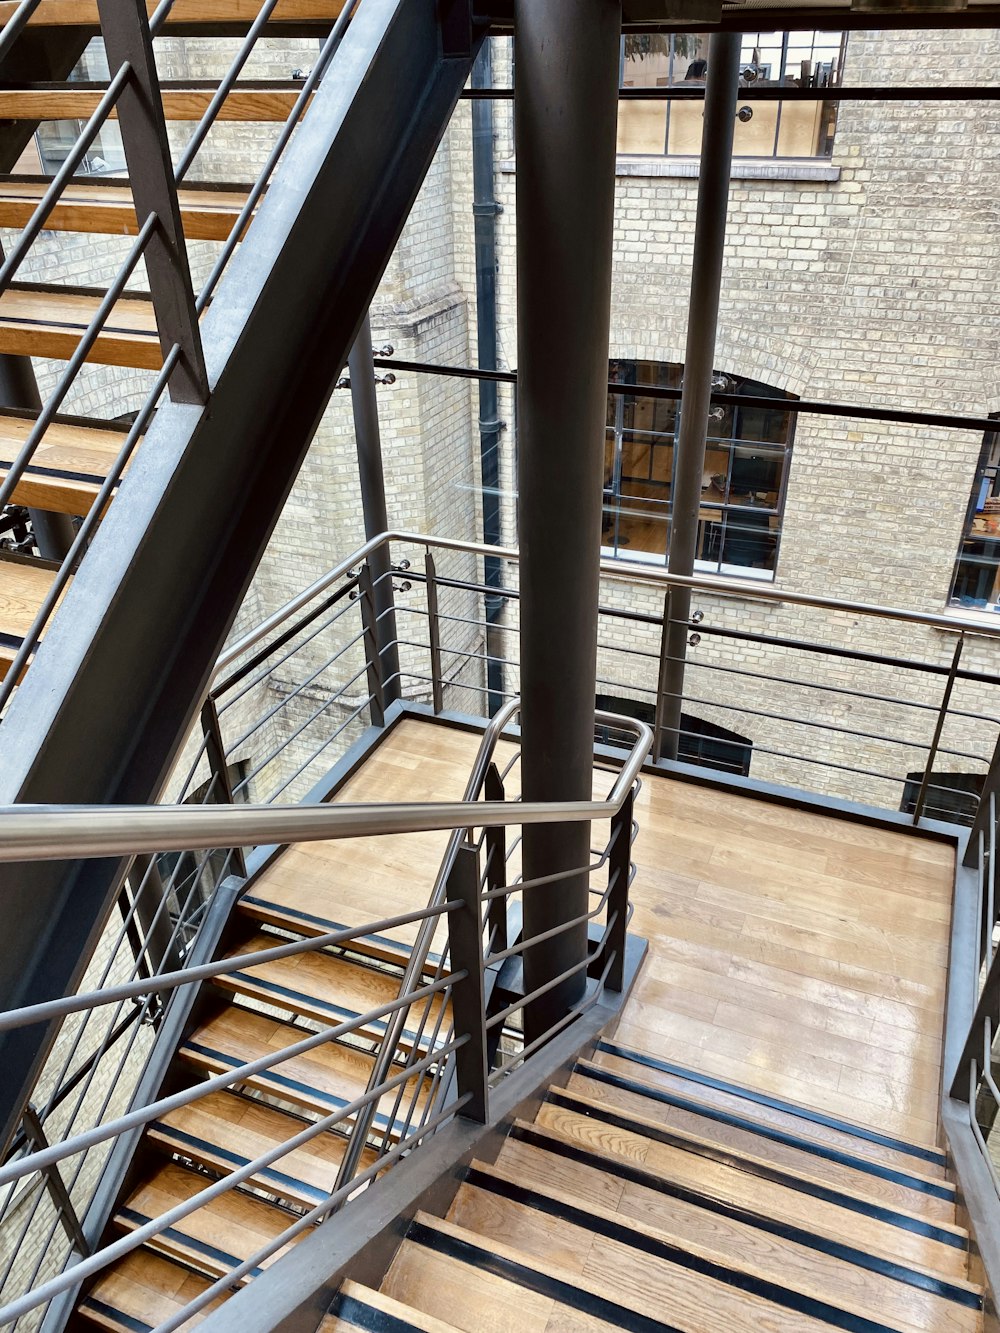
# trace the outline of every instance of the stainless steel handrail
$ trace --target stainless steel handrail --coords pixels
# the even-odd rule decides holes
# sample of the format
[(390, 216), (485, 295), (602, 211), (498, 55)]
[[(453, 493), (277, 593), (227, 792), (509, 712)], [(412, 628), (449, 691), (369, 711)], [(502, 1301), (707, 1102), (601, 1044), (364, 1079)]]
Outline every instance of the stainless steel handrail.
[[(782, 603), (886, 619), (922, 626), (992, 637), (1000, 637), (1000, 625), (974, 624), (943, 613), (912, 612), (901, 608), (803, 593), (707, 575), (681, 576), (657, 567), (624, 566), (616, 559), (602, 558), (601, 573), (629, 583), (658, 587), (689, 587), (699, 591), (777, 604)], [(503, 559), (516, 564), (521, 560), (517, 548), (492, 546), (464, 540), (392, 529), (376, 535), (280, 608), (221, 655), (216, 666), (216, 677), (226, 668), (378, 549), (390, 542), (429, 547)]]

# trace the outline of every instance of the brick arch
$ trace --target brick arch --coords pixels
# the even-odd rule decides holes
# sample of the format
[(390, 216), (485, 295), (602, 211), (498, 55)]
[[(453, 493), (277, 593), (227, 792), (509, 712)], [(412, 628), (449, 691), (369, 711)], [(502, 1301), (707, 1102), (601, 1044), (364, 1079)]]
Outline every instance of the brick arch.
[[(806, 396), (814, 379), (817, 354), (813, 349), (804, 346), (790, 345), (784, 339), (779, 350), (775, 340), (752, 329), (720, 330), (717, 342), (715, 365), (721, 371), (758, 381), (797, 397)], [(642, 342), (634, 336), (618, 339), (612, 329), (610, 359), (623, 359), (682, 364), (685, 359), (685, 344), (667, 339), (659, 341), (653, 331)]]

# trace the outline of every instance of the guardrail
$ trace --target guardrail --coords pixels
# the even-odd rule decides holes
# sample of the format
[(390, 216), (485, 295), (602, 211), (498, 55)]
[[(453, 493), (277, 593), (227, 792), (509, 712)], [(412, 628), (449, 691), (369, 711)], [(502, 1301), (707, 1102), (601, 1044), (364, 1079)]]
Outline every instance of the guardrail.
[[(29, 1132), (19, 1155), (0, 1166), (0, 1190), (41, 1172), (60, 1201), (68, 1239), (78, 1246), (83, 1233), (60, 1174), (71, 1161), (79, 1168), (88, 1153), (176, 1109), (331, 1041), (370, 1029), (373, 1020), (389, 1019), (367, 1091), (348, 1106), (309, 1125), (294, 1137), (206, 1187), (190, 1199), (93, 1254), (86, 1252), (67, 1270), (24, 1292), (0, 1307), (0, 1323), (18, 1320), (321, 1133), (338, 1128), (351, 1134), (343, 1169), (331, 1194), (161, 1326), (161, 1333), (177, 1327), (314, 1223), (334, 1212), (351, 1194), (457, 1114), (486, 1122), (491, 1088), (556, 1033), (622, 983), (633, 836), (632, 795), (652, 741), (651, 729), (628, 718), (600, 712), (595, 725), (632, 734), (632, 748), (605, 801), (528, 804), (504, 798), (502, 777), (492, 759), (496, 744), (518, 709), (511, 703), (494, 719), (483, 738), (462, 802), (416, 805), (241, 807), (10, 808), (0, 811), (0, 861), (145, 854), (153, 849), (194, 851), (227, 844), (283, 843), (439, 829), (454, 830), (426, 908), (241, 956), (172, 968), (0, 1015), (0, 1030), (59, 1020), (127, 1003), (147, 1004), (224, 975), (419, 921), (420, 931), (395, 1000), (184, 1090), (137, 1107), (50, 1145)], [(511, 853), (503, 830), (531, 823), (608, 821), (609, 835), (588, 865), (533, 880), (507, 876)], [(585, 958), (536, 990), (499, 1006), (483, 982), (486, 972), (584, 921), (602, 924)], [(509, 895), (551, 891), (562, 879), (582, 873), (607, 876), (588, 913), (535, 937), (508, 942), (506, 901)], [(569, 975), (585, 970), (590, 978), (582, 1000), (545, 1034), (526, 1045), (512, 1016)], [(356, 1171), (377, 1110), (384, 1115), (387, 1097), (393, 1101), (374, 1163)], [(412, 1006), (423, 1004), (417, 1035), (403, 1049), (400, 1039)], [(447, 934), (432, 977), (425, 971), (436, 934), (442, 928)], [(433, 997), (440, 997), (432, 1032), (426, 1033)], [(509, 778), (517, 756), (504, 769)]]

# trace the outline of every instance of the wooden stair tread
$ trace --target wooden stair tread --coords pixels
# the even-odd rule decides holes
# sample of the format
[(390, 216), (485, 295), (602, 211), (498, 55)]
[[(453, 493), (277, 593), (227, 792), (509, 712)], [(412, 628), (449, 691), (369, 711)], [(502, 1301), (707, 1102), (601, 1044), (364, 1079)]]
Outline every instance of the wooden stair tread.
[[(164, 28), (218, 24), (250, 24), (258, 15), (263, 0), (175, 0)], [(93, 27), (99, 24), (97, 0), (42, 0), (28, 21), (30, 26), (60, 26)], [(273, 23), (332, 22), (343, 9), (343, 0), (280, 0), (271, 18)], [(19, 0), (3, 0), (0, 4), (0, 25), (6, 24), (16, 12)], [(158, 0), (146, 0), (147, 14), (152, 15), (156, 8)]]
[[(78, 1305), (77, 1312), (87, 1323), (117, 1333), (137, 1333), (157, 1327), (206, 1290), (211, 1283), (208, 1279), (144, 1248), (140, 1248), (131, 1252), (102, 1272)], [(202, 1321), (225, 1300), (226, 1296), (218, 1296), (202, 1310), (192, 1315), (185, 1327)]]
[(613, 1174), (617, 1160), (640, 1168), (654, 1186), (661, 1181), (676, 1186), (837, 1239), (855, 1244), (898, 1261), (919, 1265), (949, 1278), (965, 1275), (967, 1249), (937, 1238), (937, 1234), (954, 1235), (951, 1231), (923, 1234), (932, 1224), (918, 1222), (916, 1231), (876, 1216), (818, 1198), (811, 1193), (773, 1182), (736, 1166), (712, 1161), (695, 1153), (658, 1144), (636, 1132), (627, 1132), (604, 1125), (598, 1119), (543, 1105), (535, 1125), (523, 1127), (528, 1131), (548, 1130), (554, 1141), (577, 1145), (592, 1153)]
[[(239, 1190), (230, 1190), (213, 1199), (147, 1242), (150, 1248), (178, 1259), (215, 1278), (222, 1277), (294, 1223), (294, 1215)], [(211, 1183), (206, 1177), (173, 1162), (166, 1162), (136, 1189), (116, 1215), (116, 1222), (123, 1229), (134, 1229), (194, 1196)], [(262, 1264), (261, 1268), (269, 1266), (298, 1241), (296, 1236)]]
[(806, 1133), (815, 1141), (848, 1151), (862, 1151), (870, 1160), (907, 1170), (916, 1170), (932, 1178), (945, 1178), (947, 1167), (942, 1153), (932, 1145), (916, 1143), (891, 1146), (892, 1136), (886, 1136), (888, 1143), (876, 1141), (879, 1136), (866, 1126), (852, 1124), (836, 1117), (826, 1117), (815, 1109), (777, 1100), (755, 1090), (734, 1085), (720, 1086), (722, 1081), (673, 1066), (616, 1043), (600, 1042), (591, 1063), (653, 1086), (697, 1100), (708, 1106), (798, 1134)]
[(39, 608), (55, 577), (54, 571), (41, 566), (0, 559), (0, 680), (7, 674), (25, 635), (31, 627)]
[[(324, 934), (364, 924), (379, 917), (378, 909), (374, 908), (366, 913), (339, 911), (346, 905), (340, 900), (335, 908), (323, 901), (316, 902), (293, 886), (290, 891), (269, 881), (266, 873), (254, 882), (252, 891), (240, 899), (239, 910), (248, 917), (261, 922), (286, 929), (304, 937)], [(374, 935), (360, 937), (350, 943), (350, 951), (405, 968), (416, 926), (400, 928), (400, 938)], [(396, 913), (394, 905), (386, 911)], [(399, 915), (407, 909), (399, 907)], [(293, 851), (304, 851), (303, 846)]]
[[(123, 235), (135, 235), (139, 230), (129, 183), (100, 185), (69, 182), (45, 222), (45, 230)], [(189, 240), (227, 240), (248, 197), (246, 192), (210, 188), (184, 187), (177, 191), (185, 236)], [(18, 228), (27, 224), (50, 183), (47, 179), (22, 179), (9, 177), (0, 182), (0, 226)]]
[[(254, 1088), (325, 1117), (365, 1093), (374, 1057), (329, 1041), (246, 1080)], [(180, 1049), (181, 1057), (201, 1069), (217, 1073), (293, 1045), (310, 1035), (306, 1031), (232, 1005), (196, 1030)], [(382, 1099), (374, 1124), (384, 1129), (398, 1089), (394, 1089)], [(427, 1094), (426, 1080), (418, 1102), (422, 1108)], [(408, 1083), (403, 1105), (416, 1081), (416, 1076)]]
[(909, 1171), (878, 1167), (873, 1171), (862, 1154), (840, 1154), (840, 1161), (816, 1151), (806, 1138), (794, 1136), (792, 1142), (772, 1139), (751, 1128), (712, 1118), (709, 1107), (700, 1112), (654, 1100), (655, 1089), (619, 1087), (588, 1076), (585, 1063), (571, 1077), (565, 1091), (585, 1098), (591, 1104), (599, 1103), (623, 1110), (626, 1114), (644, 1116), (656, 1123), (804, 1173), (814, 1178), (934, 1220), (955, 1221), (955, 1188), (946, 1182)]
[[(333, 1025), (399, 999), (400, 977), (326, 952), (303, 953), (216, 978), (215, 984), (224, 990), (253, 997), (281, 1009), (285, 1009), (323, 1023)], [(260, 933), (227, 955), (231, 957), (274, 947), (284, 942), (276, 936)], [(428, 1007), (428, 1000), (413, 1006), (407, 1022), (408, 1047), (412, 1047), (421, 1020)], [(422, 1038), (422, 1045), (428, 1045), (443, 1003), (435, 996), (430, 1003), (430, 1011)], [(377, 1038), (384, 1036), (388, 1019), (374, 1019), (360, 1031), (366, 1036)]]
[[(521, 1172), (474, 1162), (449, 1212), (448, 1221), (586, 1274), (589, 1233), (636, 1248), (636, 1263), (684, 1264), (686, 1255), (694, 1261), (695, 1271), (715, 1268), (732, 1272), (737, 1285), (745, 1279), (756, 1286), (758, 1295), (782, 1305), (785, 1290), (864, 1320), (873, 1314), (895, 1326), (932, 1331), (944, 1327), (973, 1333), (979, 1323), (981, 1292), (964, 1283), (945, 1296), (908, 1285), (820, 1252), (761, 1235), (746, 1227), (718, 1226), (719, 1220), (692, 1208), (678, 1216), (665, 1209), (656, 1216), (636, 1218), (590, 1201), (584, 1202), (550, 1185), (543, 1173), (525, 1177)], [(787, 1304), (809, 1315), (808, 1305)]]
[(327, 1316), (320, 1325), (320, 1333), (334, 1333), (359, 1327), (369, 1329), (384, 1323), (389, 1327), (419, 1330), (423, 1333), (455, 1333), (455, 1326), (426, 1314), (381, 1292), (348, 1280), (343, 1282)]
[[(708, 1135), (669, 1125), (631, 1110), (623, 1111), (611, 1104), (571, 1091), (553, 1090), (554, 1104), (564, 1103), (571, 1112), (601, 1119), (610, 1126), (616, 1123), (625, 1131), (648, 1135), (654, 1139), (659, 1135), (668, 1136), (681, 1151), (716, 1154), (739, 1169), (759, 1173), (769, 1168), (794, 1185), (801, 1183), (810, 1187), (826, 1187), (848, 1202), (856, 1202), (888, 1208), (909, 1219), (936, 1227), (967, 1242), (967, 1232), (955, 1223), (955, 1204), (910, 1193), (904, 1204), (886, 1200), (877, 1189), (884, 1183), (875, 1178), (863, 1177), (855, 1173), (850, 1181), (830, 1181), (815, 1171), (813, 1160), (802, 1157), (793, 1163), (775, 1160), (767, 1151), (771, 1145), (765, 1140), (737, 1147)], [(670, 1149), (667, 1143), (657, 1144)]]
[[(457, 1326), (471, 1331), (484, 1328), (480, 1290), (481, 1264), (490, 1266), (490, 1298), (502, 1300), (500, 1281), (524, 1297), (535, 1296), (519, 1323), (500, 1318), (489, 1328), (519, 1330), (545, 1329), (557, 1310), (573, 1311), (573, 1327), (577, 1327), (577, 1312), (597, 1321), (631, 1327), (626, 1312), (693, 1333), (706, 1333), (709, 1328), (766, 1328), (772, 1333), (816, 1333), (830, 1326), (718, 1281), (674, 1266), (657, 1271), (637, 1261), (625, 1246), (596, 1237), (565, 1265), (531, 1254), (521, 1248), (419, 1212), (394, 1261), (382, 1289), (439, 1317), (446, 1311)], [(454, 1287), (465, 1280), (463, 1297)]]
[[(239, 1168), (301, 1132), (310, 1123), (259, 1101), (226, 1091), (210, 1093), (199, 1101), (179, 1108), (149, 1127), (149, 1139), (165, 1150), (183, 1155), (222, 1173)], [(246, 1182), (297, 1205), (312, 1208), (332, 1192), (348, 1140), (324, 1131), (280, 1158)], [(366, 1170), (375, 1161), (375, 1154), (366, 1148), (358, 1170)]]
[[(100, 87), (66, 84), (44, 88), (0, 89), (0, 119), (42, 121), (89, 119), (97, 109), (106, 90)], [(218, 122), (285, 122), (295, 106), (302, 86), (294, 81), (262, 86), (236, 86), (227, 95), (218, 110), (216, 118)], [(200, 122), (210, 106), (215, 90), (212, 86), (162, 84), (161, 99), (165, 119), (169, 122)], [(117, 119), (117, 111), (112, 111), (111, 119)]]
[[(126, 439), (126, 432), (100, 427), (54, 422), (46, 430), (34, 453), (31, 463), (14, 489), (11, 502), (79, 516), (87, 513)], [(28, 415), (0, 413), (0, 482), (6, 476), (8, 464), (14, 460), (34, 426), (35, 418)]]
[[(100, 294), (53, 290), (24, 284), (11, 287), (0, 295), (0, 353), (66, 359), (72, 355), (103, 299)], [(117, 301), (88, 356), (89, 361), (139, 369), (158, 370), (163, 363), (151, 299), (140, 295), (127, 295)]]

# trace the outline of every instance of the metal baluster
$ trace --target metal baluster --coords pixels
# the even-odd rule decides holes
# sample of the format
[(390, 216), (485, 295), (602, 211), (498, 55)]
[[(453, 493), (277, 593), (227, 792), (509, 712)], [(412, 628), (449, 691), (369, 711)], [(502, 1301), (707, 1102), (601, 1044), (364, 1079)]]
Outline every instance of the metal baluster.
[[(210, 693), (206, 698), (201, 710), (201, 720), (205, 744), (205, 751), (211, 775), (210, 795), (215, 792), (215, 803), (233, 805), (235, 800), (215, 697)], [(242, 848), (232, 848), (236, 872), (241, 876), (246, 877), (246, 864)]]
[[(485, 829), (486, 867), (486, 888), (488, 892), (505, 886), (507, 854), (505, 826), (499, 825)], [(490, 899), (487, 914), (491, 952), (505, 950), (508, 946), (508, 900), (506, 894)], [(484, 794), (486, 801), (505, 801), (504, 786), (496, 764), (491, 762), (486, 775), (484, 786)]]
[(182, 354), (168, 392), (176, 401), (203, 404), (209, 397), (208, 381), (158, 79), (146, 9), (141, 0), (97, 0), (109, 65), (114, 68), (128, 63), (131, 74), (118, 102), (119, 121), (137, 218), (140, 228), (149, 214), (155, 214), (158, 223), (144, 257), (161, 345), (165, 356), (176, 343)]
[(607, 914), (610, 925), (607, 944), (611, 960), (606, 982), (607, 990), (621, 992), (624, 980), (624, 962), (628, 913), (630, 859), (632, 846), (634, 794), (634, 787), (626, 797), (619, 811), (612, 820), (611, 834), (613, 845), (608, 861), (609, 873), (609, 890)]
[(465, 976), (454, 981), (452, 992), (452, 1006), (455, 1033), (470, 1038), (455, 1053), (458, 1096), (470, 1098), (460, 1111), (461, 1116), (484, 1124), (488, 1117), (488, 1067), (487, 1062), (484, 999), (483, 930), (480, 894), (479, 856), (475, 848), (465, 844), (459, 848), (447, 882), (447, 898), (449, 902), (461, 902), (463, 910), (452, 912), (448, 919), (451, 964), (456, 976), (464, 972)]
[(441, 659), (440, 628), (438, 604), (436, 566), (431, 551), (427, 549), (425, 556), (426, 591), (427, 599), (433, 704), (434, 714), (440, 714), (443, 710), (443, 685)]
[(915, 804), (912, 823), (917, 826), (923, 810), (932, 772), (949, 706), (956, 676), (964, 644), (964, 631), (958, 637), (941, 702), (921, 784)]
[(371, 570), (367, 562), (361, 568), (358, 578), (359, 590), (359, 600), (363, 630), (363, 637), (370, 701), (370, 715), (372, 726), (384, 727), (385, 711), (381, 671), (381, 659), (378, 649), (378, 640), (374, 590)]

